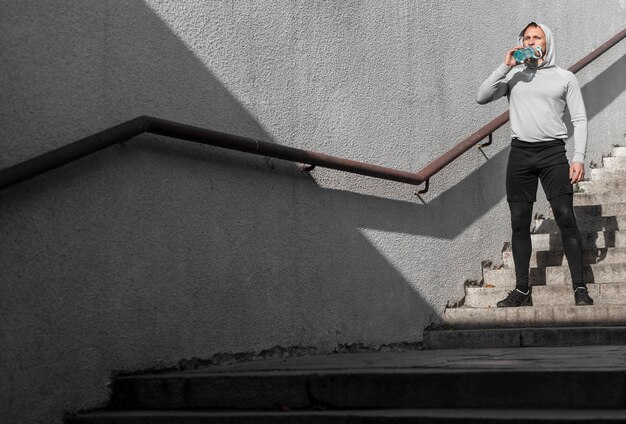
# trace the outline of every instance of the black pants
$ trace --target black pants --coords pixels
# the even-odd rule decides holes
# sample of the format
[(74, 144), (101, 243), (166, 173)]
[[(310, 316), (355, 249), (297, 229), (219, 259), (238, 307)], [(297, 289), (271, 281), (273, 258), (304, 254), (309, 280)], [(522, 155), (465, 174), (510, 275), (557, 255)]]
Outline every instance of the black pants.
[(569, 167), (565, 153), (564, 141), (554, 140), (536, 143), (529, 143), (513, 140), (507, 168), (507, 198), (511, 212), (512, 246), (516, 277), (516, 286), (519, 290), (526, 291), (529, 285), (529, 266), (532, 249), (530, 231), (533, 204), (536, 199), (537, 182), (539, 179), (553, 210), (554, 216), (561, 233), (564, 252), (567, 258), (573, 286), (584, 286), (582, 271), (582, 242), (573, 209), (573, 190), (569, 178)]

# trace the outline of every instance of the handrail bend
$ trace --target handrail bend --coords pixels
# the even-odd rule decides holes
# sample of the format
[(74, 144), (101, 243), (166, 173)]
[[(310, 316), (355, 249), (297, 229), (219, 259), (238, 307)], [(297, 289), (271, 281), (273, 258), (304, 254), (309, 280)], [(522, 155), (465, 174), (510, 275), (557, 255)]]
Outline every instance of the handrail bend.
[[(306, 164), (302, 169), (307, 171), (317, 166), (415, 185), (426, 183), (426, 188), (415, 194), (427, 193), (430, 178), (458, 157), (485, 138), (491, 138), (493, 132), (505, 124), (510, 117), (507, 111), (477, 131), (416, 173), (413, 173), (309, 151), (219, 132), (147, 116), (141, 116), (31, 159), (9, 167), (0, 171), (0, 190), (113, 145), (124, 142), (143, 133), (151, 133), (224, 148)], [(626, 28), (569, 68), (573, 73), (577, 72), (626, 37)]]
[(313, 166), (318, 166), (405, 183), (419, 185), (424, 181), (417, 174), (328, 155), (220, 132), (148, 116), (141, 116), (62, 147), (0, 171), (0, 190), (113, 145), (124, 142), (143, 133), (150, 133), (264, 156), (296, 162)]

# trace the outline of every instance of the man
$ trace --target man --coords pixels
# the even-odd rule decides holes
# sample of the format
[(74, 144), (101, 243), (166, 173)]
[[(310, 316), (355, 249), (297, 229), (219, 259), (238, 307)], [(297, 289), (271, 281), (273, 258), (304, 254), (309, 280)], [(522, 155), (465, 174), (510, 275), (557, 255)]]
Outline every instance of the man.
[[(477, 93), (477, 103), (485, 104), (506, 95), (509, 102), (512, 139), (506, 178), (507, 199), (511, 214), (512, 238), (512, 249), (515, 267), (516, 287), (506, 298), (498, 303), (498, 307), (532, 306), (532, 294), (529, 285), (529, 264), (532, 251), (530, 231), (533, 204), (536, 200), (537, 185), (539, 179), (549, 201), (562, 237), (564, 251), (568, 261), (573, 286), (576, 305), (592, 305), (593, 301), (589, 295), (583, 278), (582, 263), (582, 241), (573, 211), (573, 185), (584, 178), (584, 162), (587, 139), (587, 121), (585, 108), (578, 82), (572, 73), (555, 65), (555, 51), (552, 33), (545, 25), (531, 22), (519, 34), (519, 45), (508, 51), (502, 64), (481, 85)], [(569, 166), (565, 152), (566, 126), (563, 119), (566, 106), (569, 110), (574, 129), (574, 155)], [(513, 56), (514, 51), (529, 46), (534, 48), (541, 47), (542, 56), (538, 59), (530, 59), (518, 66)]]

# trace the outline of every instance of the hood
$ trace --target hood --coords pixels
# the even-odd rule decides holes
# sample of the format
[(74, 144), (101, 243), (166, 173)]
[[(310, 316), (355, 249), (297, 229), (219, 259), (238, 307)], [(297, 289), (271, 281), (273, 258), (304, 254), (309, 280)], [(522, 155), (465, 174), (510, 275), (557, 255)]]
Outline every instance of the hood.
[[(543, 58), (544, 60), (542, 64), (537, 68), (548, 68), (556, 66), (555, 61), (555, 52), (554, 39), (553, 35), (551, 31), (545, 24), (537, 23), (544, 33), (546, 37), (546, 51)], [(519, 35), (518, 40), (519, 45), (523, 45), (523, 34), (528, 25), (526, 25), (522, 30)]]

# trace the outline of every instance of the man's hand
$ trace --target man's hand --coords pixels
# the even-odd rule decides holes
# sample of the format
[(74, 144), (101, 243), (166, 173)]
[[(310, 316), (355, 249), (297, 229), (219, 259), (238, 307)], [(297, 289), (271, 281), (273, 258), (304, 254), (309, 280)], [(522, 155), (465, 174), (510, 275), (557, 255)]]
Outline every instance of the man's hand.
[(517, 65), (516, 61), (513, 57), (513, 53), (518, 50), (524, 48), (522, 45), (520, 45), (513, 48), (506, 53), (504, 63), (510, 68), (511, 68)]
[(569, 173), (569, 177), (572, 184), (574, 184), (583, 180), (584, 176), (584, 166), (582, 163), (578, 162), (573, 162), (570, 167)]

